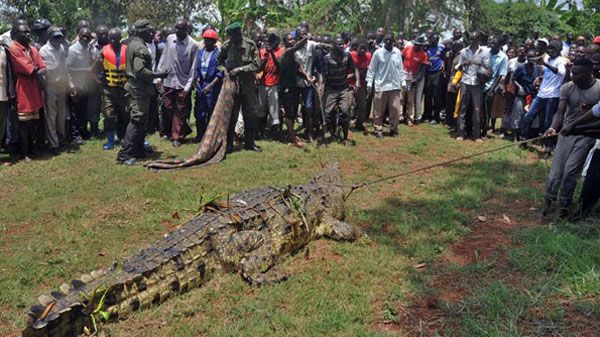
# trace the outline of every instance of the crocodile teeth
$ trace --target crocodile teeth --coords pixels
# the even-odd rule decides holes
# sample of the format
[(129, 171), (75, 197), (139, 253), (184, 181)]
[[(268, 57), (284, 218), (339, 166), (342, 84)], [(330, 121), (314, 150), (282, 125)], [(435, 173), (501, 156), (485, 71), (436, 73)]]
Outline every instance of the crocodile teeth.
[(38, 296), (38, 300), (42, 305), (46, 306), (52, 302), (56, 301), (55, 300), (55, 299), (47, 295), (43, 295), (45, 294)]

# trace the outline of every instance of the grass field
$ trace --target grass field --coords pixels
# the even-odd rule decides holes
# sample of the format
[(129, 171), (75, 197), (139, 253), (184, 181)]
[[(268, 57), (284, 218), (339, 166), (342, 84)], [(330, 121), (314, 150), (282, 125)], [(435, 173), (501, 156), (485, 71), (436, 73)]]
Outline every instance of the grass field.
[[(361, 227), (370, 237), (370, 243), (337, 243), (324, 240), (311, 243), (309, 259), (303, 255), (286, 258), (281, 264), (293, 276), (280, 285), (251, 288), (236, 275), (222, 275), (202, 288), (183, 294), (161, 306), (137, 313), (127, 320), (101, 326), (105, 336), (458, 336), (597, 336), (600, 326), (600, 219), (577, 224), (557, 223), (540, 225), (538, 218), (543, 186), (549, 163), (526, 151), (513, 148), (358, 191), (350, 197), (348, 221)], [(339, 161), (347, 183), (377, 178), (505, 144), (501, 139), (478, 144), (471, 142), (455, 143), (442, 126), (424, 126), (400, 129), (400, 137), (381, 140), (355, 133), (356, 146), (300, 150), (279, 143), (261, 142), (264, 153), (236, 152), (219, 164), (204, 168), (156, 174), (141, 167), (115, 166), (116, 151), (101, 151), (101, 141), (90, 141), (77, 152), (0, 169), (0, 336), (20, 336), (26, 311), (39, 294), (85, 272), (110, 265), (112, 261), (143, 248), (196, 213), (202, 196), (232, 193), (253, 187), (305, 183), (324, 162)], [(150, 138), (164, 158), (189, 155), (197, 149), (194, 143), (176, 149), (155, 137)]]

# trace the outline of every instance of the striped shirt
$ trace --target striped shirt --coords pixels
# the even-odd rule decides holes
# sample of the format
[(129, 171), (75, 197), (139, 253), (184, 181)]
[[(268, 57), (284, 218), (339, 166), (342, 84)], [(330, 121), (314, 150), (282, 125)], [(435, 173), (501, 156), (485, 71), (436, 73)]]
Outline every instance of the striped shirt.
[(323, 75), (326, 88), (337, 90), (342, 90), (348, 88), (348, 74), (354, 72), (354, 65), (351, 59), (348, 54), (344, 52), (343, 58), (339, 61), (334, 58), (331, 53), (326, 55), (323, 62)]

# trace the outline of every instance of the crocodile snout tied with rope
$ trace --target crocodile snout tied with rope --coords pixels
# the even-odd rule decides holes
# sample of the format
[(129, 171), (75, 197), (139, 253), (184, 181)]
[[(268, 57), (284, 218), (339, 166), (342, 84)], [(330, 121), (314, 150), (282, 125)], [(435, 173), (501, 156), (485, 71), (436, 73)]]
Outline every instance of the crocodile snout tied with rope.
[(318, 175), (305, 185), (281, 189), (269, 187), (246, 191), (222, 201), (214, 201), (204, 205), (202, 214), (183, 224), (156, 243), (110, 268), (92, 272), (62, 285), (56, 290), (40, 296), (28, 314), (28, 327), (22, 332), (24, 337), (36, 336), (53, 337), (76, 336), (83, 332), (95, 332), (97, 320), (112, 320), (125, 318), (134, 311), (162, 303), (170, 297), (200, 286), (220, 273), (227, 272), (239, 273), (248, 283), (255, 285), (268, 284), (286, 280), (288, 276), (277, 271), (275, 265), (283, 256), (297, 252), (312, 241), (323, 237), (335, 240), (355, 240), (361, 235), (358, 229), (342, 221), (345, 213), (343, 182), (338, 164), (328, 164)]

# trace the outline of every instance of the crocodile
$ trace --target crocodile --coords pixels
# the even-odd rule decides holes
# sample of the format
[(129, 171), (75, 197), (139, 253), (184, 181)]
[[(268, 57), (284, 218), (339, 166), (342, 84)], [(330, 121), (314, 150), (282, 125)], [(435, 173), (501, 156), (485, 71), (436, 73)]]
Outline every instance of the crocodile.
[(158, 305), (178, 294), (201, 286), (219, 274), (228, 273), (237, 273), (252, 286), (277, 283), (285, 280), (290, 276), (275, 267), (283, 256), (298, 253), (311, 241), (321, 238), (352, 241), (362, 236), (359, 229), (345, 222), (344, 189), (340, 168), (336, 163), (327, 164), (307, 185), (282, 188), (269, 187), (250, 190), (233, 195), (226, 199), (208, 203), (201, 214), (184, 223), (152, 245), (108, 268), (97, 270), (61, 285), (59, 289), (39, 296), (37, 304), (33, 305), (28, 313), (27, 327), (21, 332), (24, 337), (36, 336), (51, 337), (76, 336), (85, 331), (94, 331), (97, 319), (108, 321), (127, 318), (134, 311)]

